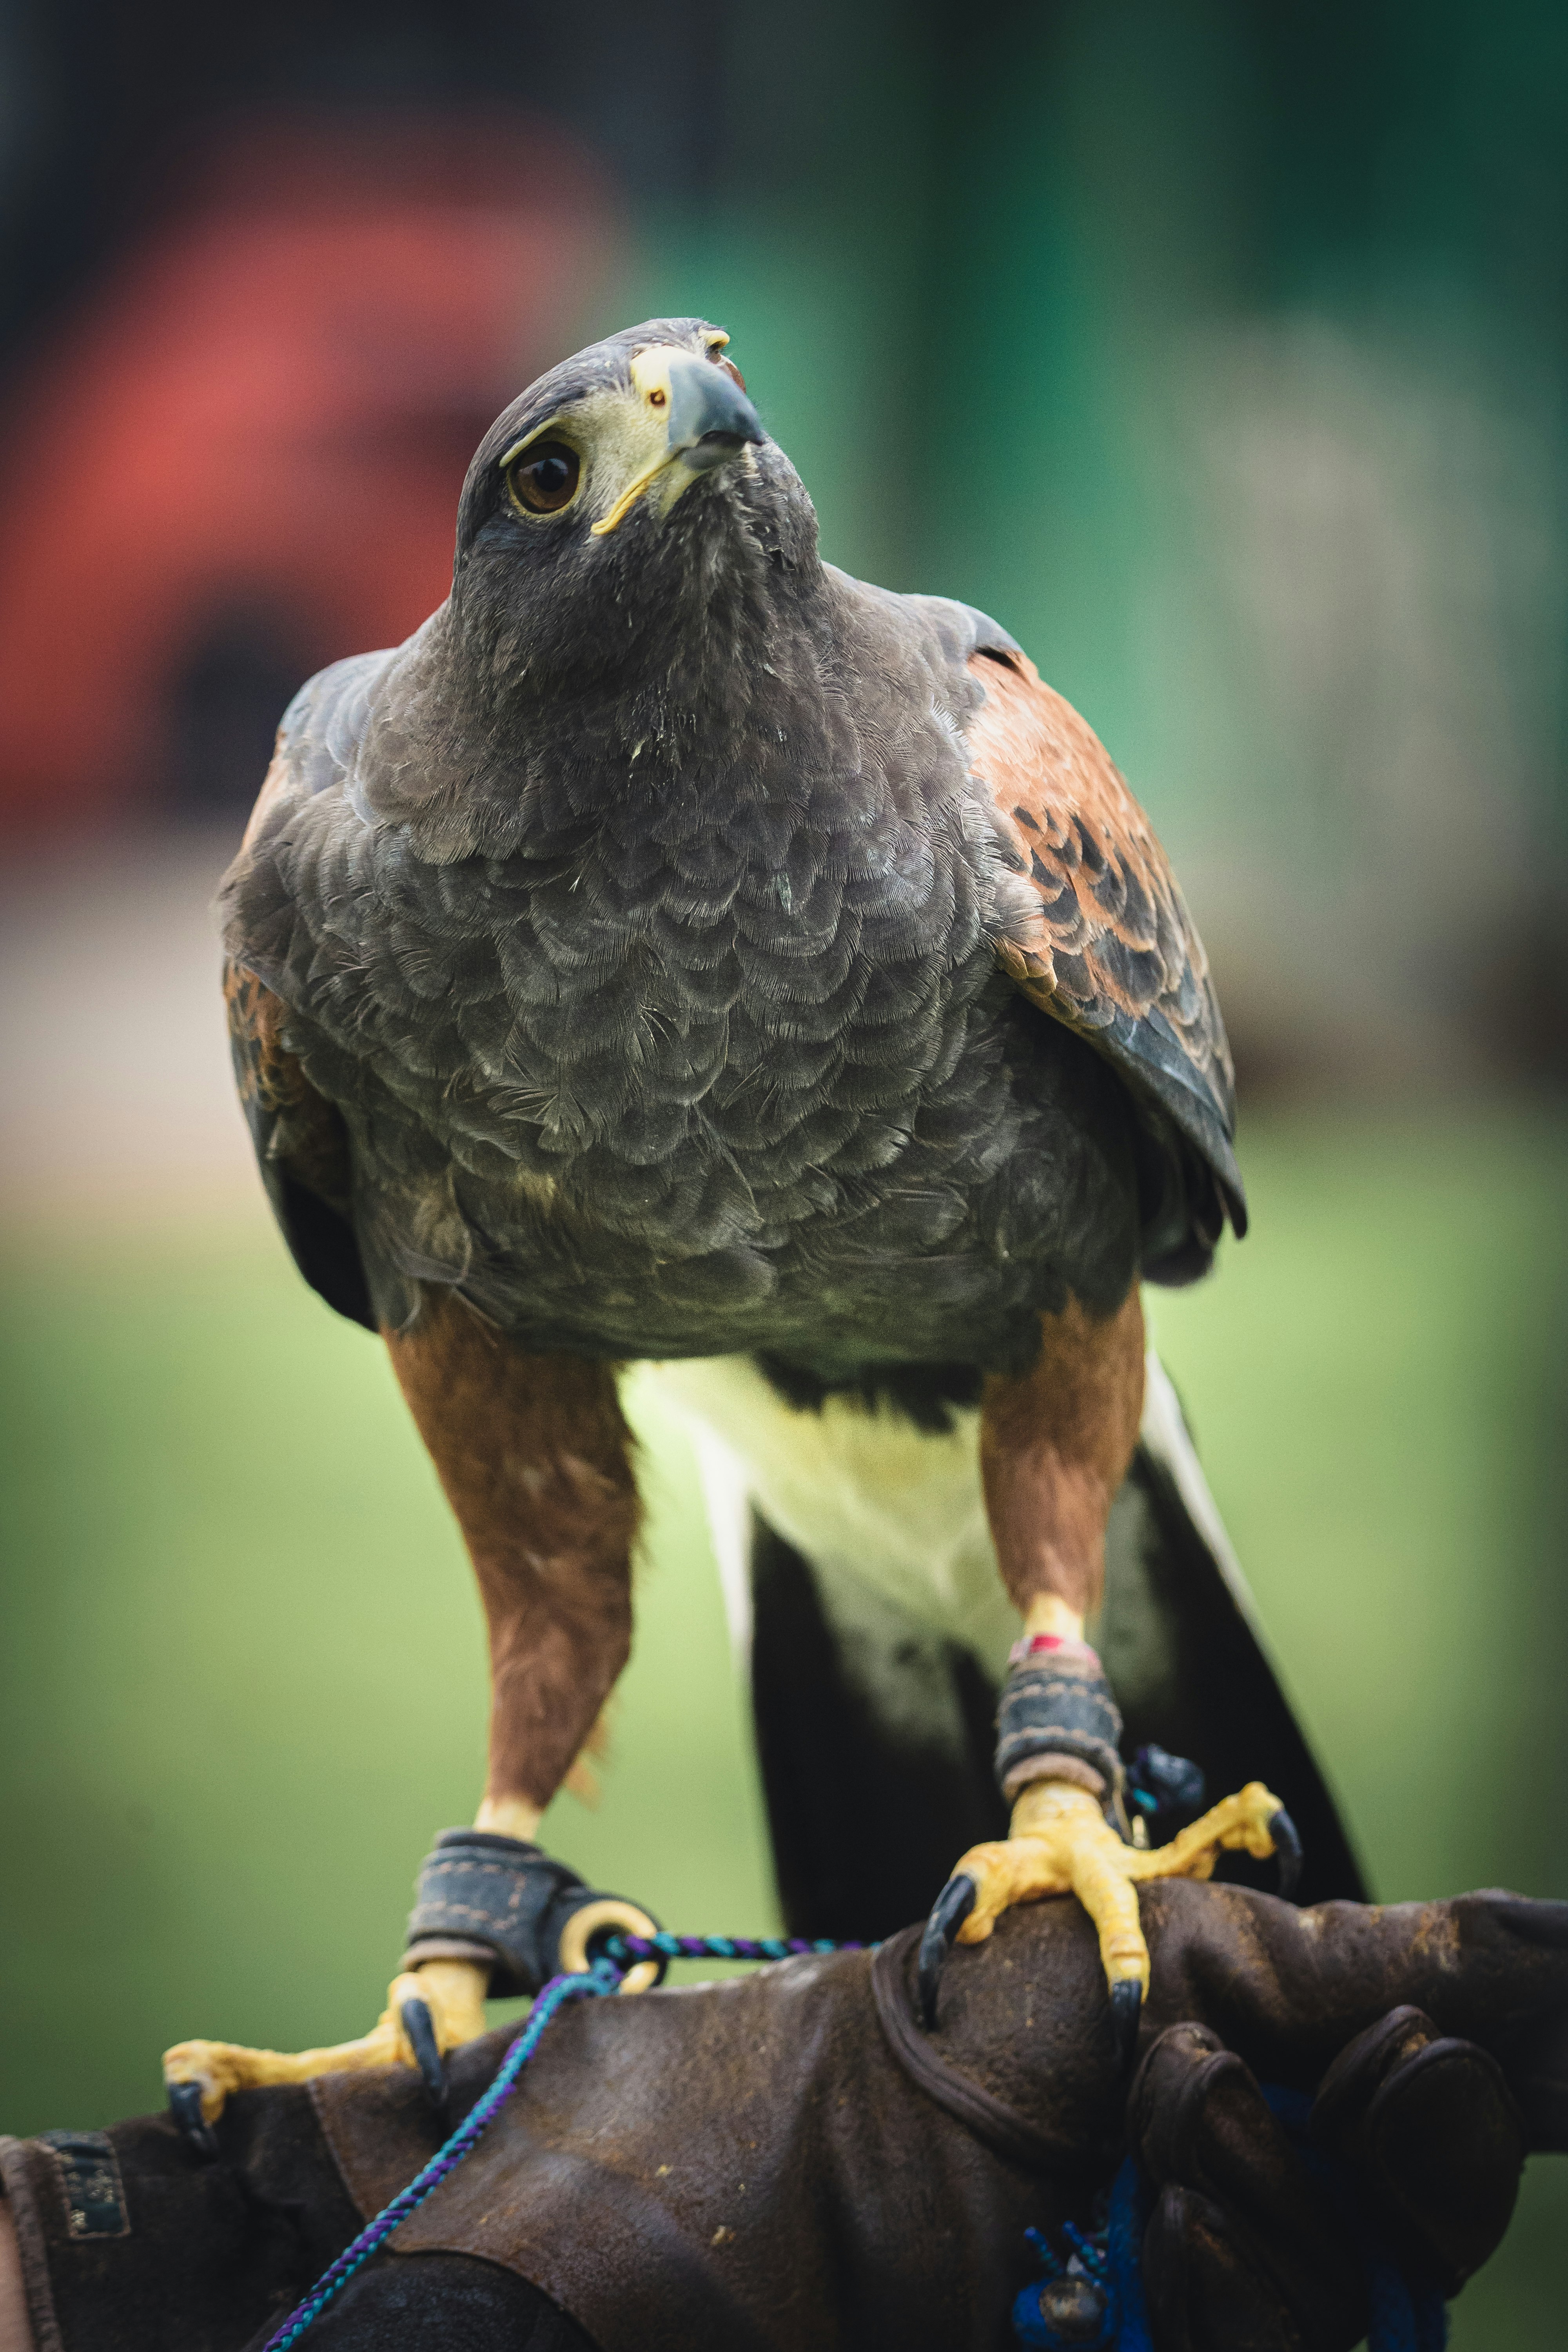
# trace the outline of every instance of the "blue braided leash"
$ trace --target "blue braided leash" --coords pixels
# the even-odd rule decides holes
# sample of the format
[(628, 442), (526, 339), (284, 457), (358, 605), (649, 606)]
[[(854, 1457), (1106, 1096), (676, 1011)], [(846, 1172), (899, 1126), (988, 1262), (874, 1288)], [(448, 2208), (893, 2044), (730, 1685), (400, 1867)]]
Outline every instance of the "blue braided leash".
[(701, 1937), (682, 1937), (664, 1932), (649, 1937), (616, 1935), (605, 1939), (601, 1948), (618, 1968), (638, 1960), (659, 1957), (669, 1958), (726, 1958), (748, 1961), (775, 1961), (790, 1957), (868, 1949), (874, 1947), (853, 1941)]
[(862, 1944), (776, 1938), (689, 1937), (661, 1933), (654, 1937), (616, 1936), (604, 1939), (603, 1953), (589, 1971), (554, 1977), (542, 1988), (520, 2034), (510, 2046), (494, 2080), (461, 2124), (419, 2173), (343, 2251), (268, 2340), (261, 2352), (284, 2352), (295, 2344), (343, 2287), (470, 2151), (510, 2095), (552, 2020), (568, 2001), (616, 1993), (625, 1969), (637, 1960), (651, 1958), (715, 1958), (769, 1961), (801, 1955), (868, 1948)]
[(552, 2020), (569, 2000), (615, 1993), (620, 1976), (608, 1963), (597, 1962), (590, 1972), (553, 1978), (540, 1992), (522, 2032), (511, 2044), (492, 2084), (461, 2124), (422, 2170), (351, 2242), (267, 2342), (262, 2352), (280, 2352), (294, 2345), (353, 2276), (470, 2150), (511, 2092)]

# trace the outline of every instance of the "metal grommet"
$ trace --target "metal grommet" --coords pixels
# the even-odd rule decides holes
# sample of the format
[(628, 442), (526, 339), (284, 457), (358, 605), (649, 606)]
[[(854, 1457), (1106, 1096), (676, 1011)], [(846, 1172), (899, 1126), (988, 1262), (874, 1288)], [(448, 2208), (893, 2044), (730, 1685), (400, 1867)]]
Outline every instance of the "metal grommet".
[[(588, 1947), (591, 1937), (607, 1928), (616, 1928), (648, 1938), (658, 1933), (657, 1923), (637, 1906), (619, 1897), (601, 1897), (581, 1906), (571, 1915), (560, 1936), (558, 1947), (558, 1971), (566, 1974), (586, 1973), (591, 1965)], [(658, 1983), (663, 1972), (659, 1961), (651, 1959), (636, 1962), (625, 1974), (618, 1989), (622, 1995), (642, 1992)]]

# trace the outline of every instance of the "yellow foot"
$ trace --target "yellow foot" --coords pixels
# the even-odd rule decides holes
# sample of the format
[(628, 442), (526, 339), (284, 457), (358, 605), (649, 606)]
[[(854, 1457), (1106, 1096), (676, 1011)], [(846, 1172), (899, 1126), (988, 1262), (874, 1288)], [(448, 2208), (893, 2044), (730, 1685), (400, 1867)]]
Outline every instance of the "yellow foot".
[(1148, 1851), (1124, 1844), (1089, 1790), (1049, 1779), (1026, 1787), (1014, 1807), (1008, 1840), (978, 1845), (963, 1856), (931, 1916), (921, 1948), (919, 1969), (921, 2004), (928, 2027), (934, 2022), (941, 1969), (953, 1941), (975, 1944), (989, 1938), (1001, 1914), (1016, 1904), (1072, 1893), (1082, 1904), (1097, 1927), (1119, 2042), (1130, 2052), (1150, 1973), (1149, 1953), (1140, 1925), (1136, 1882), (1161, 1876), (1209, 1877), (1221, 1849), (1245, 1849), (1258, 1859), (1279, 1853), (1282, 1880), (1292, 1874), (1300, 1852), (1295, 1831), (1279, 1800), (1259, 1781), (1222, 1801), (1163, 1846)]
[(487, 1969), (464, 1961), (437, 1959), (393, 1979), (385, 2010), (369, 2034), (342, 2044), (289, 2053), (201, 2040), (186, 2041), (165, 2052), (163, 2063), (172, 2111), (190, 2137), (198, 2139), (216, 2122), (230, 2092), (271, 2084), (301, 2083), (320, 2074), (396, 2065), (417, 2066), (434, 2098), (445, 2096), (445, 2053), (484, 2032)]

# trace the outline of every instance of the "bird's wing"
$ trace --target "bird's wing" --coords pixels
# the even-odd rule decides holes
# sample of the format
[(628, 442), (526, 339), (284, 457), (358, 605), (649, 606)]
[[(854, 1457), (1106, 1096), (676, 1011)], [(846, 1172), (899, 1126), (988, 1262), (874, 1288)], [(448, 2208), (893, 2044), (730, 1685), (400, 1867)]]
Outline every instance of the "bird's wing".
[(284, 1042), (285, 1006), (256, 975), (230, 960), (225, 966), (224, 990), (237, 1082), (261, 1174), (275, 1215), (300, 1271), (322, 1297), (339, 1312), (374, 1330), (377, 1326), (353, 1225), (350, 1149), (342, 1115), (313, 1086)]
[(1147, 818), (1092, 730), (1017, 650), (987, 646), (971, 655), (966, 667), (984, 697), (963, 728), (973, 771), (986, 789), (1014, 886), (1005, 890), (997, 959), (1027, 1000), (1082, 1035), (1163, 1109), (1212, 1171), (1237, 1234), (1247, 1227), (1245, 1197), (1234, 1153), (1234, 1077), (1228, 1045), (1203, 949), (1165, 856)]
[(278, 1223), (302, 1275), (331, 1307), (371, 1329), (377, 1328), (353, 1216), (353, 1174), (348, 1135), (341, 1112), (312, 1083), (284, 1039), (289, 1009), (268, 983), (278, 958), (246, 913), (245, 878), (254, 859), (302, 803), (345, 782), (363, 725), (367, 692), (390, 657), (382, 653), (339, 663), (310, 680), (291, 704), (280, 726), (276, 751), (222, 894), (227, 950), (224, 987), (236, 1078), (264, 1183)]

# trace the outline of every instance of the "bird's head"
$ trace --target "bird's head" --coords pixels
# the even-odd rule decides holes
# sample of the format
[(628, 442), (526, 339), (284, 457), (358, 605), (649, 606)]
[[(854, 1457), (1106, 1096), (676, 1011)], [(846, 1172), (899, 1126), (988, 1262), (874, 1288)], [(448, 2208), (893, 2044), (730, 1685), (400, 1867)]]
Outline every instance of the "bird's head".
[(498, 687), (579, 688), (595, 681), (637, 684), (639, 674), (733, 656), (737, 611), (749, 607), (759, 629), (774, 583), (816, 569), (815, 513), (797, 476), (762, 425), (721, 329), (696, 319), (652, 320), (587, 348), (539, 379), (491, 425), (468, 470), (459, 511), (452, 613), (464, 639)]

